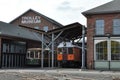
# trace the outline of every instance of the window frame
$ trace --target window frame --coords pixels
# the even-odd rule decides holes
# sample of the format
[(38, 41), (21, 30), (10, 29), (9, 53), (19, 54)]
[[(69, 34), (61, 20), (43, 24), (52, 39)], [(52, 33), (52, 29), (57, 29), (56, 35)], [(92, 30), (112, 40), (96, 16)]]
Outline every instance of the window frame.
[[(113, 28), (112, 26), (113, 30), (113, 34), (116, 35), (120, 35), (120, 30), (119, 32), (120, 29), (117, 28), (120, 28), (120, 25), (119, 23), (119, 26), (114, 26), (114, 22), (115, 20), (119, 20), (119, 22), (120, 22), (120, 18), (116, 18), (114, 19), (113, 20)], [(115, 29), (116, 28), (118, 29)], [(116, 34), (116, 32), (117, 32), (117, 33)]]
[[(105, 61), (108, 59), (108, 47), (107, 49), (108, 45), (107, 42), (108, 41), (103, 41), (101, 42), (100, 42), (96, 44), (95, 45), (95, 49), (96, 47), (95, 51), (96, 55), (95, 53), (96, 57), (97, 62), (98, 61), (102, 61), (100, 60)], [(102, 53), (100, 53), (96, 52), (98, 51), (96, 50), (101, 51), (100, 49), (104, 49), (106, 48), (107, 53), (106, 51), (106, 55), (107, 54), (105, 57), (105, 53), (100, 52)], [(105, 45), (106, 44), (103, 45), (104, 42), (107, 44)], [(103, 51), (105, 50), (101, 50)], [(102, 44), (101, 45), (101, 43), (102, 43)], [(98, 49), (97, 50), (97, 48), (98, 48)], [(101, 56), (100, 57), (100, 55), (101, 55)]]
[[(117, 41), (113, 41), (113, 40), (111, 41), (111, 59), (112, 61), (117, 60), (117, 61), (120, 60), (120, 42)], [(114, 51), (112, 51), (112, 49), (114, 49)], [(112, 44), (112, 42), (115, 42)], [(117, 51), (118, 53), (116, 53)], [(117, 55), (116, 57), (115, 55)], [(118, 50), (118, 51), (117, 50)]]
[[(105, 22), (104, 19), (96, 19), (96, 21), (95, 21), (95, 35), (104, 35), (105, 32), (104, 32)], [(103, 24), (102, 25), (97, 26), (97, 21), (103, 21)], [(99, 24), (101, 24), (99, 23)], [(100, 27), (100, 28), (99, 27)], [(99, 29), (98, 28), (99, 28)], [(101, 30), (100, 30), (101, 29)], [(101, 31), (101, 32), (100, 32)]]
[[(110, 38), (106, 39), (108, 38), (99, 40), (98, 41), (96, 37), (94, 44), (94, 61), (120, 61), (120, 56), (119, 57), (117, 56), (116, 55), (120, 55), (120, 43), (120, 39), (116, 39)], [(97, 48), (96, 45), (102, 42), (105, 42), (103, 41), (107, 41), (107, 59), (105, 60), (100, 59), (102, 60), (100, 60), (97, 56), (97, 50), (96, 52)], [(115, 56), (113, 54), (113, 50), (112, 49), (116, 50), (114, 51), (119, 50), (118, 52), (119, 52), (118, 54), (117, 52)], [(114, 44), (111, 42), (115, 42), (115, 44), (118, 44), (116, 45), (112, 45)], [(114, 56), (114, 60), (113, 58)], [(119, 47), (118, 45), (119, 44)], [(117, 48), (117, 46), (118, 46), (118, 47)], [(118, 50), (118, 48), (119, 48), (119, 49)]]
[(34, 29), (38, 29), (39, 31), (40, 27), (39, 26), (35, 26)]

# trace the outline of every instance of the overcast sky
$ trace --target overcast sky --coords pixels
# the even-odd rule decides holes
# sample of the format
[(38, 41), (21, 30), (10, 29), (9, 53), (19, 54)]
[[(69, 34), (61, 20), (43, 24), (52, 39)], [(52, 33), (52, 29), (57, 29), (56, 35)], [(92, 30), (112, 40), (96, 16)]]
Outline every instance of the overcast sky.
[(0, 0), (0, 21), (9, 22), (11, 21), (26, 11), (31, 8), (32, 9), (53, 19), (64, 25), (70, 24), (71, 23), (78, 22), (84, 25), (86, 25), (86, 18), (80, 13), (84, 11), (95, 7), (108, 2), (113, 0)]

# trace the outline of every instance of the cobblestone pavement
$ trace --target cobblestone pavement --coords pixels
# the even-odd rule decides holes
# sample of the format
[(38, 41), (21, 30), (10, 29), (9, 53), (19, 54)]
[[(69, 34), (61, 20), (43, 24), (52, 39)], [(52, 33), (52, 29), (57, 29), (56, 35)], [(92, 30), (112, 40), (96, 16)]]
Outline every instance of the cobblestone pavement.
[[(0, 80), (115, 80), (112, 78), (119, 78), (120, 76), (120, 72), (106, 71), (92, 71), (86, 70), (88, 71), (82, 71), (79, 69), (48, 69), (50, 70), (45, 69), (41, 70), (43, 69), (26, 69), (28, 70), (24, 69), (25, 70), (19, 69), (21, 70), (17, 69), (12, 69), (4, 70), (6, 69), (2, 70), (1, 68), (0, 73)], [(116, 79), (119, 80), (120, 80), (120, 79)]]

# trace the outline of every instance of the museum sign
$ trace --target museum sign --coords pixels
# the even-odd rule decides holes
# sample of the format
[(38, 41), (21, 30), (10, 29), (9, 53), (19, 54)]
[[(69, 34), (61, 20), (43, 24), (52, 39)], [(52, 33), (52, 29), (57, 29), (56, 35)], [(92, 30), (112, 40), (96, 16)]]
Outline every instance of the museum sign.
[(41, 19), (40, 16), (25, 16), (23, 17), (22, 18), (21, 23), (24, 24), (28, 24), (37, 23), (41, 23)]

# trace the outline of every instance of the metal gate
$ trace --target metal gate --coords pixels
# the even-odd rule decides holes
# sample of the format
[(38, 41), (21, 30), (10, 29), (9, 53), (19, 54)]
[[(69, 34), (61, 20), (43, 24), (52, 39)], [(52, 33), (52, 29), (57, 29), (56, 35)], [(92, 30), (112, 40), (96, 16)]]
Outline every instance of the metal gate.
[(25, 54), (21, 54), (9, 53), (3, 53), (2, 56), (2, 68), (20, 68), (24, 66), (25, 64)]

